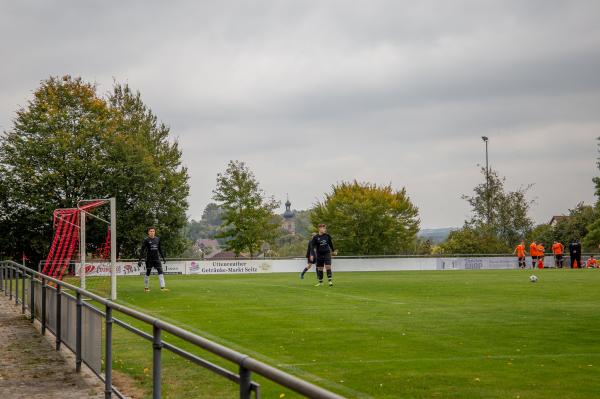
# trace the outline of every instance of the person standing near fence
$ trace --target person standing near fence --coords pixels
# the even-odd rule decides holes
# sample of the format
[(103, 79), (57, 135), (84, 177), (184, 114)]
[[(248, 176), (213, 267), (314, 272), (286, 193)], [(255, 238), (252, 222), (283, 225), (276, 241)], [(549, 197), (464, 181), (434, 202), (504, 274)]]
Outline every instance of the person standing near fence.
[(554, 241), (554, 242), (551, 248), (553, 253), (556, 268), (562, 268), (563, 266), (563, 261), (564, 245), (558, 241)]
[(525, 269), (526, 265), (525, 257), (526, 255), (525, 248), (525, 244), (523, 240), (521, 240), (520, 244), (516, 247), (513, 253), (517, 255), (518, 261), (519, 268)]
[(570, 262), (570, 267), (573, 268), (583, 268), (581, 264), (581, 244), (580, 244), (578, 239), (576, 238), (569, 244)]
[[(138, 264), (141, 267), (142, 260), (145, 255), (146, 261), (146, 274), (144, 279), (145, 289), (144, 287), (145, 292), (149, 292), (149, 277), (153, 268), (157, 270), (159, 281), (161, 291), (168, 291), (165, 285), (164, 275), (162, 266), (166, 261), (162, 250), (160, 238), (156, 236), (156, 232), (155, 228), (151, 227), (147, 229), (148, 235), (142, 242)], [(162, 265), (161, 263), (161, 257), (162, 259)]]
[(538, 256), (537, 255), (537, 244), (535, 240), (534, 239), (530, 245), (530, 254), (532, 261), (532, 269), (535, 269)]

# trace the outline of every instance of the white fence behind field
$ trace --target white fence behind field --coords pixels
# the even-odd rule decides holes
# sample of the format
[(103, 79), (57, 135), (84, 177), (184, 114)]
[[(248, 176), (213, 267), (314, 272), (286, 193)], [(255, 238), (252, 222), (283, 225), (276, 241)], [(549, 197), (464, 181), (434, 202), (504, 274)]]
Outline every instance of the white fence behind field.
[[(517, 260), (515, 256), (496, 256), (492, 257), (421, 257), (333, 258), (333, 267), (336, 272), (379, 271), (444, 270), (516, 269), (518, 267)], [(300, 272), (306, 264), (306, 258), (296, 258), (294, 259), (252, 259), (210, 260), (168, 261), (164, 267), (165, 274), (183, 274), (187, 275), (202, 274), (239, 274)], [(116, 264), (117, 275), (123, 276), (130, 275), (140, 275), (145, 273), (145, 268), (137, 266), (137, 261), (121, 261)], [(86, 276), (108, 276), (110, 272), (110, 263), (86, 263)], [(554, 266), (554, 260), (552, 256), (546, 256), (545, 261), (546, 268)], [(76, 275), (79, 275), (80, 266), (75, 264)], [(531, 265), (530, 258), (527, 258), (527, 266)], [(568, 256), (563, 263), (567, 266)]]

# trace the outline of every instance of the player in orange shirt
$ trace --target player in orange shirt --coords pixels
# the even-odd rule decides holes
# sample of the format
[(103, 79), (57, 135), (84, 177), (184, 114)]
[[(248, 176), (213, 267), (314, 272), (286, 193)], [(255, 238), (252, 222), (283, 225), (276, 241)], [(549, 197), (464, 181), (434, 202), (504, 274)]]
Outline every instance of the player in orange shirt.
[(520, 268), (524, 269), (526, 266), (525, 256), (526, 256), (524, 240), (521, 240), (520, 244), (516, 247), (513, 253), (514, 255), (515, 253), (518, 259), (518, 264)]
[(537, 244), (535, 240), (534, 239), (530, 245), (530, 254), (532, 261), (532, 269), (535, 269), (538, 256)]
[(564, 245), (558, 241), (554, 241), (552, 248), (553, 256), (554, 254), (555, 266), (557, 268), (562, 268), (563, 266), (563, 261)]
[(591, 255), (586, 264), (587, 268), (597, 268), (598, 266), (597, 261), (594, 257), (594, 255)]
[(538, 266), (539, 269), (543, 269), (544, 267), (545, 249), (542, 243), (540, 241), (537, 246)]

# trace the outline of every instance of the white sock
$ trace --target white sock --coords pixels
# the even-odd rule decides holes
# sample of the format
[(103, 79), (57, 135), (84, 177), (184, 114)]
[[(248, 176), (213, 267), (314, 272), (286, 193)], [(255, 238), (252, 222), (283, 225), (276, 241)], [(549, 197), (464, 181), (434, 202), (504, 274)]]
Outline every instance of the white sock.
[(149, 276), (144, 276), (144, 282), (145, 288), (149, 288)]
[(165, 282), (163, 273), (158, 275), (159, 279), (159, 283), (161, 288), (165, 288)]

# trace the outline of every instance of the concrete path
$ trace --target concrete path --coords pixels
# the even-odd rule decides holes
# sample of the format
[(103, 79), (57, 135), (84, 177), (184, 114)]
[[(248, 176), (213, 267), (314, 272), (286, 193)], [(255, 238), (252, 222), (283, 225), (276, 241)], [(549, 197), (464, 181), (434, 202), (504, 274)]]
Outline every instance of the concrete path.
[(0, 398), (4, 399), (15, 398), (41, 398), (45, 399), (54, 398), (104, 398), (103, 386), (100, 380), (89, 372), (75, 373), (74, 368), (74, 359), (61, 352), (57, 352), (48, 337), (44, 337), (20, 311), (20, 307), (16, 306), (0, 293)]

